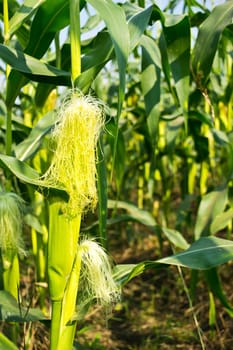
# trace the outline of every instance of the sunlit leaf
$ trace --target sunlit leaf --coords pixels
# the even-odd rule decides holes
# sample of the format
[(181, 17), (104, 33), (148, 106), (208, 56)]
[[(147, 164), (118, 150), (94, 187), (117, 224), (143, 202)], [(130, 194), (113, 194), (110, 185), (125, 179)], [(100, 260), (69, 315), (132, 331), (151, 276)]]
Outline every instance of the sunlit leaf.
[(233, 259), (233, 241), (223, 239), (215, 237), (202, 237), (195, 242), (186, 250), (182, 252), (169, 257), (163, 258), (156, 261), (158, 263), (174, 265), (187, 267), (193, 269), (201, 270), (210, 269), (217, 266), (225, 263)]
[(232, 208), (228, 209), (228, 210), (217, 215), (216, 216), (213, 220), (210, 226), (210, 233), (212, 234), (216, 234), (214, 233), (218, 232), (227, 227), (227, 226), (231, 221), (233, 218), (233, 210)]
[(133, 204), (121, 201), (108, 200), (108, 207), (113, 209), (117, 209), (117, 208), (121, 209), (125, 209), (130, 215), (130, 217), (135, 218), (135, 221), (141, 222), (141, 223), (154, 229), (157, 225), (156, 222), (151, 214), (147, 211), (139, 208)]
[(160, 113), (158, 105), (160, 101), (160, 78), (161, 70), (160, 65), (161, 59), (159, 50), (154, 40), (146, 36), (143, 36), (140, 42), (142, 46), (142, 70), (141, 81), (147, 115), (147, 123), (152, 145), (155, 146), (157, 134), (157, 130), (159, 119)]
[(162, 232), (164, 233), (171, 243), (175, 245), (177, 247), (183, 249), (187, 249), (189, 246), (188, 242), (185, 239), (179, 231), (178, 233), (178, 231), (166, 228), (162, 227), (164, 228), (161, 228)]
[(226, 26), (232, 23), (233, 9), (233, 5), (232, 1), (227, 1), (222, 4), (218, 6), (216, 6), (204, 22), (201, 24), (196, 42), (193, 51), (192, 68), (196, 81), (199, 86), (206, 84), (212, 65), (216, 52), (218, 45), (219, 39), (223, 31)]
[(12, 342), (2, 333), (0, 331), (0, 349), (9, 350), (18, 350), (18, 347)]
[(8, 64), (13, 68), (18, 71), (24, 74), (29, 78), (36, 81), (40, 81), (62, 85), (70, 85), (70, 73), (60, 70), (43, 62), (23, 53), (22, 51), (12, 49), (4, 45), (0, 44), (0, 57)]
[(24, 183), (30, 184), (34, 186), (39, 191), (40, 191), (51, 194), (51, 195), (60, 197), (67, 201), (68, 197), (68, 196), (64, 189), (62, 188), (45, 187), (42, 181), (41, 180), (40, 175), (31, 167), (26, 163), (19, 160), (17, 158), (0, 154), (0, 162), (3, 167), (9, 170), (13, 174), (20, 180)]
[(113, 157), (113, 169), (116, 162), (116, 158), (118, 138), (118, 121), (120, 117), (125, 94), (126, 72), (126, 68), (129, 54), (130, 46), (130, 36), (125, 14), (123, 10), (120, 6), (109, 0), (101, 1), (103, 0), (88, 0), (89, 3), (97, 10), (101, 17), (104, 21), (108, 30), (112, 40), (114, 48), (119, 71), (119, 87), (117, 115), (116, 125), (114, 137), (115, 142), (114, 146)]
[(173, 76), (178, 97), (181, 106), (185, 114), (187, 113), (188, 109), (189, 84), (190, 76), (190, 70), (189, 66), (190, 60), (190, 28), (189, 19), (187, 15), (181, 15), (177, 16), (165, 14), (165, 20), (163, 24), (163, 30), (167, 48), (168, 58), (169, 63), (171, 71)]
[(18, 10), (18, 11), (14, 13), (14, 15), (10, 18), (9, 25), (9, 34), (12, 35), (22, 24), (25, 21), (31, 16), (33, 15), (35, 11), (41, 4), (45, 2), (45, 0), (25, 0)]
[(37, 124), (33, 128), (28, 137), (15, 147), (15, 151), (16, 155), (19, 160), (24, 161), (33, 156), (40, 146), (43, 140), (43, 138), (51, 129), (55, 122), (55, 118), (56, 114), (54, 112), (50, 112), (45, 115), (45, 116), (41, 118)]
[(203, 196), (199, 206), (194, 230), (195, 240), (199, 239), (203, 235), (208, 235), (209, 233), (210, 225), (217, 215), (224, 211), (227, 201), (228, 192), (227, 187), (223, 186)]
[(145, 9), (138, 6), (134, 4), (126, 2), (123, 6), (126, 12), (127, 18), (129, 18), (128, 22), (130, 37), (130, 50), (132, 51), (139, 42), (139, 41), (147, 26), (152, 12), (153, 6), (148, 7)]

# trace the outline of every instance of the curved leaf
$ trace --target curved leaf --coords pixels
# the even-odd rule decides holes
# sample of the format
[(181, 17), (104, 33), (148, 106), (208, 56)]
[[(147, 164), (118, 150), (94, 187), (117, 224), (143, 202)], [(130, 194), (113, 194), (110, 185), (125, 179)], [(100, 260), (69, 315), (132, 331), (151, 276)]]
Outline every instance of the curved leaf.
[(42, 191), (43, 193), (47, 188), (49, 195), (51, 192), (51, 195), (60, 197), (67, 201), (68, 197), (68, 195), (64, 190), (63, 188), (57, 188), (45, 186), (41, 180), (40, 175), (32, 168), (27, 164), (13, 157), (0, 154), (0, 164), (5, 168), (6, 168), (20, 180), (25, 183), (35, 186), (38, 191)]
[(155, 41), (148, 37), (144, 35), (141, 39), (140, 43), (142, 47), (142, 70), (141, 81), (145, 104), (147, 115), (147, 123), (152, 145), (155, 146), (157, 133), (157, 128), (159, 120), (160, 113), (159, 109), (160, 97), (160, 90), (161, 60), (160, 53)]
[(130, 36), (130, 51), (131, 51), (135, 48), (138, 43), (148, 24), (153, 9), (153, 5), (145, 9), (138, 6), (134, 4), (128, 3), (124, 4), (123, 5), (123, 6), (126, 12), (127, 17), (129, 17), (128, 23)]
[(225, 263), (233, 259), (233, 241), (223, 239), (215, 237), (201, 237), (198, 241), (194, 242), (188, 249), (178, 254), (168, 257), (164, 258), (154, 261), (145, 261), (138, 264), (123, 265), (119, 265), (115, 266), (114, 271), (114, 278), (118, 283), (123, 285), (130, 281), (133, 278), (139, 275), (148, 269), (157, 269), (163, 267), (167, 265), (172, 265), (181, 266), (197, 270), (208, 270)]
[(186, 249), (190, 246), (189, 245), (185, 239), (181, 234), (181, 233), (175, 230), (170, 229), (162, 227), (161, 230), (166, 236), (172, 244), (173, 244), (177, 247), (182, 249)]
[(124, 209), (130, 214), (129, 218), (127, 215), (127, 219), (131, 218), (132, 221), (132, 219), (152, 228), (153, 229), (157, 226), (156, 222), (153, 217), (149, 212), (139, 208), (133, 204), (127, 202), (111, 200), (108, 200), (108, 208), (114, 209), (119, 208)]
[(233, 208), (231, 208), (226, 211), (219, 214), (214, 218), (210, 226), (210, 233), (212, 234), (216, 234), (214, 233), (218, 232), (226, 227), (230, 222), (233, 218)]
[(224, 211), (227, 202), (228, 192), (227, 187), (222, 187), (215, 190), (203, 196), (198, 209), (197, 217), (194, 232), (195, 240), (199, 239), (201, 236), (210, 234), (209, 229), (210, 231), (210, 226), (215, 217)]
[(24, 22), (30, 17), (41, 4), (45, 2), (45, 0), (25, 0), (24, 2), (18, 10), (14, 14), (10, 19), (9, 24), (9, 34), (12, 35), (15, 33), (15, 32), (22, 24)]
[(130, 40), (129, 29), (126, 21), (126, 17), (124, 11), (120, 6), (109, 0), (101, 1), (103, 0), (87, 0), (99, 13), (101, 17), (104, 21), (109, 32), (112, 40), (115, 51), (119, 72), (119, 79), (120, 81), (119, 86), (118, 103), (116, 123), (115, 134), (113, 135), (115, 140), (113, 156), (113, 169), (116, 162), (115, 156), (116, 157), (118, 137), (118, 121), (120, 117), (125, 94), (126, 71), (126, 67), (129, 53), (130, 45)]
[(55, 116), (56, 116), (55, 112), (49, 112), (43, 117), (42, 117), (32, 130), (27, 138), (15, 147), (15, 151), (16, 155), (19, 160), (24, 161), (28, 159), (33, 156), (40, 146), (44, 136), (50, 131), (55, 122)]
[(171, 71), (175, 82), (176, 89), (179, 101), (185, 115), (187, 113), (188, 107), (189, 88), (190, 72), (189, 64), (190, 62), (190, 26), (189, 19), (187, 15), (181, 15), (177, 16), (165, 14), (165, 20), (163, 24), (163, 30), (166, 43), (168, 58), (170, 66)]
[(7, 338), (4, 334), (0, 332), (0, 349), (9, 350), (18, 350), (18, 347)]
[[(85, 46), (85, 53), (81, 59), (81, 69), (82, 73), (77, 80), (76, 83), (79, 89), (85, 93), (89, 90), (91, 85), (100, 71), (109, 60), (114, 56), (113, 49), (113, 45), (110, 37), (108, 32), (104, 31), (98, 33), (94, 40), (87, 46)], [(43, 106), (44, 103), (51, 90), (54, 88), (54, 85), (46, 85), (42, 83), (38, 85), (35, 98), (36, 105)], [(70, 44), (65, 43), (62, 48), (61, 53), (61, 69), (65, 70), (69, 70), (71, 62), (70, 59)]]
[(194, 242), (188, 249), (178, 254), (172, 256), (157, 260), (156, 263), (167, 264), (187, 267), (192, 269), (203, 270), (210, 269), (217, 266), (227, 262), (233, 259), (233, 241), (228, 240), (215, 237), (201, 237), (198, 241)]
[[(101, 1), (103, 0), (87, 0), (99, 13), (101, 17), (104, 21), (109, 31), (114, 47), (118, 64), (119, 70), (120, 82), (119, 91), (119, 111), (121, 107), (124, 99), (125, 87), (125, 75), (127, 60), (128, 60), (130, 39), (128, 26), (126, 22), (125, 14), (123, 10), (120, 6), (109, 0)], [(120, 110), (118, 115), (120, 115)], [(124, 35), (121, 34), (124, 33)]]
[(8, 64), (13, 68), (18, 71), (24, 74), (33, 80), (47, 82), (62, 85), (70, 85), (70, 73), (60, 70), (43, 62), (25, 54), (21, 51), (12, 49), (4, 45), (0, 44), (0, 57)]
[(226, 26), (232, 23), (233, 9), (233, 1), (227, 1), (222, 4), (218, 6), (216, 6), (204, 22), (201, 24), (196, 42), (193, 50), (192, 67), (193, 73), (196, 81), (199, 86), (205, 85), (207, 81), (211, 69), (215, 54), (217, 50), (219, 39), (222, 32)]
[[(25, 53), (33, 57), (37, 58), (41, 58), (47, 50), (49, 46), (54, 38), (56, 33), (58, 32), (69, 24), (69, 3), (65, 0), (52, 0), (48, 1), (45, 1), (38, 9), (32, 23), (30, 33), (30, 37), (29, 42), (25, 50)], [(6, 97), (6, 104), (8, 108), (12, 107), (16, 98), (21, 87), (27, 83), (27, 79), (20, 73), (13, 70), (10, 74), (8, 78), (7, 90)], [(80, 0), (80, 9), (84, 6), (85, 0)], [(59, 85), (60, 83), (58, 80), (55, 84)], [(62, 81), (61, 85), (63, 85)]]
[(28, 308), (20, 306), (20, 308), (18, 302), (9, 292), (1, 290), (0, 293), (0, 311), (1, 319), (2, 321), (13, 322), (29, 322), (31, 321), (36, 322), (34, 321), (48, 320), (45, 316), (41, 311), (41, 310), (33, 308), (28, 309)]

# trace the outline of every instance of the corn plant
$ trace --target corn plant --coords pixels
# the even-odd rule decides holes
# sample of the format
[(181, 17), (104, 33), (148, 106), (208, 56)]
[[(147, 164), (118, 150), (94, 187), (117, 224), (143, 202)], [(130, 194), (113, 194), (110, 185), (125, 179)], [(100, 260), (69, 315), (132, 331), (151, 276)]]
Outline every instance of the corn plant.
[[(210, 10), (196, 2), (184, 2), (183, 13), (179, 15), (173, 14), (173, 2), (163, 10), (153, 3), (147, 5), (142, 1), (133, 1), (120, 4), (111, 0), (69, 0), (26, 0), (22, 2), (3, 0), (1, 12), (3, 33), (1, 37), (0, 52), (3, 86), (1, 93), (1, 154), (0, 232), (2, 320), (14, 322), (50, 321), (50, 350), (72, 349), (78, 323), (95, 302), (108, 308), (120, 300), (120, 287), (146, 270), (172, 265), (189, 268), (194, 282), (186, 290), (190, 305), (193, 306), (198, 270), (204, 270), (210, 297), (210, 323), (214, 323), (214, 296), (218, 297), (231, 317), (233, 310), (223, 292), (217, 266), (233, 259), (233, 246), (231, 235), (233, 213), (232, 206), (232, 172), (233, 168), (232, 127), (232, 26), (233, 4), (231, 0)], [(108, 229), (111, 224), (139, 221), (157, 236), (161, 250), (166, 239), (172, 244), (174, 255), (136, 264), (112, 266), (107, 253), (109, 240)], [(20, 307), (20, 266), (30, 254), (34, 259), (37, 280), (40, 296), (40, 309)], [(17, 326), (9, 341), (2, 333), (0, 340), (6, 349), (14, 349), (17, 343)], [(51, 311), (44, 307), (48, 292), (51, 303)], [(91, 237), (82, 233), (83, 228), (92, 232)], [(98, 222), (90, 225), (89, 220), (93, 215)], [(174, 192), (178, 193), (179, 201), (174, 201)], [(206, 347), (199, 333), (202, 349)], [(82, 39), (86, 31), (91, 37)]]

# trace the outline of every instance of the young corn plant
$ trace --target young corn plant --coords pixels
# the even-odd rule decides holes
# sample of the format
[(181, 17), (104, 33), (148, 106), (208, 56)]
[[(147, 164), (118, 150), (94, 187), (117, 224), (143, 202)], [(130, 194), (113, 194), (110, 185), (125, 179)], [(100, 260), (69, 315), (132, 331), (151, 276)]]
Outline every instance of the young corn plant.
[[(162, 10), (153, 3), (147, 5), (142, 1), (119, 4), (111, 0), (67, 1), (63, 0), (27, 1), (22, 2), (4, 0), (2, 9), (4, 33), (0, 46), (0, 57), (6, 63), (4, 70), (6, 85), (2, 98), (3, 120), (1, 127), (1, 168), (0, 218), (1, 280), (1, 295), (6, 297), (6, 290), (15, 297), (15, 319), (21, 321), (44, 320), (45, 316), (23, 308), (18, 297), (20, 280), (18, 256), (25, 256), (25, 248), (21, 237), (23, 213), (21, 207), (24, 199), (29, 212), (24, 218), (31, 231), (32, 242), (26, 241), (35, 256), (38, 282), (47, 282), (51, 306), (50, 346), (51, 350), (72, 349), (77, 325), (90, 305), (96, 302), (106, 307), (119, 300), (120, 287), (148, 268), (154, 269), (171, 264), (192, 269), (192, 283), (190, 289), (184, 284), (191, 310), (194, 300), (198, 270), (205, 270), (204, 274), (209, 290), (211, 327), (215, 322), (215, 305), (213, 295), (217, 296), (232, 317), (232, 308), (224, 296), (216, 266), (233, 259), (231, 235), (232, 219), (232, 83), (232, 0), (220, 5), (210, 12), (204, 5), (184, 3), (184, 13), (178, 16), (171, 13), (175, 2), (170, 3), (170, 11)], [(161, 249), (166, 239), (171, 243), (176, 254), (170, 257), (133, 264), (116, 266), (113, 277), (107, 252), (93, 239), (82, 233), (81, 226), (90, 211), (95, 213), (98, 206), (98, 237), (104, 246), (108, 245), (107, 229), (109, 224), (135, 221), (144, 225), (157, 236)], [(104, 29), (99, 29), (86, 40), (81, 41), (81, 30), (88, 31), (98, 17), (92, 11), (100, 16)], [(69, 39), (66, 43), (60, 44), (59, 32), (69, 25)], [(53, 111), (45, 106), (54, 95), (56, 99), (56, 107)], [(3, 335), (0, 339), (7, 347), (15, 348)], [(82, 25), (82, 14), (88, 15), (90, 21)], [(227, 228), (227, 237), (215, 236)], [(61, 86), (68, 87), (64, 99)], [(4, 320), (9, 321), (7, 313), (1, 312)], [(194, 26), (199, 33), (191, 38)], [(201, 346), (205, 348), (199, 331)], [(40, 303), (47, 297), (44, 292)], [(11, 337), (16, 344), (18, 337)]]

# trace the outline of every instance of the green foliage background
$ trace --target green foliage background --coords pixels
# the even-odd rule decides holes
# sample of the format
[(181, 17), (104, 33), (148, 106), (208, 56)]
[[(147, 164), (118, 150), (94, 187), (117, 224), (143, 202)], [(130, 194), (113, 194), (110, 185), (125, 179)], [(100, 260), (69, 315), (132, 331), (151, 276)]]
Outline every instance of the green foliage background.
[[(206, 270), (206, 280), (212, 293), (219, 298), (231, 316), (232, 308), (225, 298), (216, 266), (233, 259), (232, 227), (233, 159), (232, 107), (233, 99), (232, 79), (233, 71), (233, 1), (229, 0), (209, 10), (206, 5), (195, 1), (183, 1), (183, 14), (176, 15), (172, 12), (178, 2), (170, 1), (166, 9), (161, 9), (154, 2), (132, 1), (119, 4), (114, 1), (90, 0), (80, 2), (81, 14), (86, 20), (81, 29), (82, 35), (89, 38), (82, 41), (81, 73), (74, 85), (84, 93), (91, 93), (102, 99), (107, 106), (106, 126), (99, 143), (98, 158), (98, 181), (99, 204), (97, 216), (98, 223), (83, 223), (83, 228), (100, 238), (103, 245), (107, 247), (109, 242), (108, 229), (115, 223), (137, 221), (149, 228), (158, 238), (161, 248), (166, 240), (170, 242), (176, 254), (153, 261), (143, 261), (137, 265), (115, 266), (115, 277), (123, 285), (148, 268), (156, 269), (167, 264), (189, 267), (194, 275), (197, 270)], [(57, 196), (65, 198), (66, 194), (59, 187), (47, 190), (40, 188), (39, 177), (48, 167), (52, 155), (48, 147), (49, 134), (56, 119), (56, 110), (64, 96), (66, 88), (71, 88), (69, 26), (69, 2), (62, 0), (25, 0), (22, 5), (13, 0), (9, 0), (9, 30), (5, 33), (2, 25), (0, 40), (1, 76), (2, 86), (0, 100), (0, 138), (1, 186), (4, 190), (17, 192), (26, 200), (28, 209), (25, 219), (31, 230), (27, 239), (35, 260), (38, 281), (46, 281), (46, 239), (48, 223), (47, 198)]]

